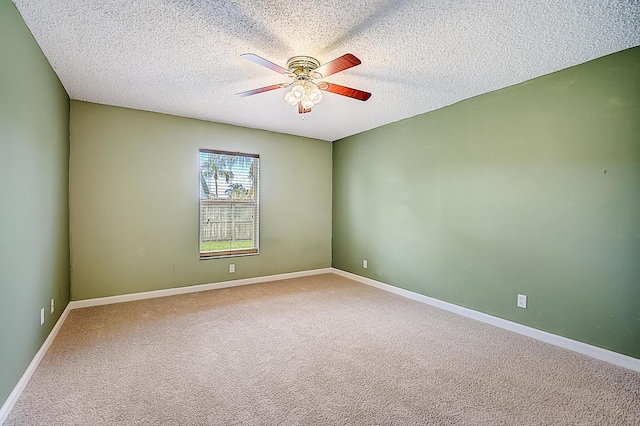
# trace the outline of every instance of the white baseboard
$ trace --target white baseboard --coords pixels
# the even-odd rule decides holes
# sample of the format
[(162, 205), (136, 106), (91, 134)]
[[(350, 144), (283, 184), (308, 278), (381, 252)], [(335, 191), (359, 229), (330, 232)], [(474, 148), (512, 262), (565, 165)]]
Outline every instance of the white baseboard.
[(11, 410), (17, 401), (50, 346), (55, 338), (62, 325), (66, 319), (71, 308), (70, 308), (68, 304), (42, 345), (9, 396), (0, 409), (0, 425), (2, 425), (7, 418)]
[(423, 303), (502, 328), (511, 331), (595, 358), (604, 361), (636, 371), (640, 372), (640, 359), (635, 358), (598, 347), (540, 330), (477, 311), (446, 302), (407, 290), (386, 284), (375, 280), (334, 268), (331, 268), (333, 273), (353, 280), (371, 286)]
[(177, 295), (218, 289), (273, 281), (289, 279), (329, 273), (333, 273), (333, 268), (319, 269), (265, 276), (213, 283), (188, 286), (159, 290), (98, 298), (88, 299), (69, 302), (72, 309), (97, 306), (139, 300)]

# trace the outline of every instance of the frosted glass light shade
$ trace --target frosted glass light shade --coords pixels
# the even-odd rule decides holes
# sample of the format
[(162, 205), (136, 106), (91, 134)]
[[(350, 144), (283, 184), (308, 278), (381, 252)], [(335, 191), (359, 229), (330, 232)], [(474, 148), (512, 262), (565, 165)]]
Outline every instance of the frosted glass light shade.
[(308, 96), (309, 100), (310, 100), (315, 104), (319, 103), (322, 100), (323, 96), (321, 91), (316, 87), (315, 87), (309, 92)]
[(285, 95), (284, 100), (292, 106), (296, 105), (298, 101), (292, 94), (291, 92), (287, 92)]
[(298, 84), (293, 87), (290, 92), (294, 98), (298, 101), (301, 101), (305, 96), (305, 90), (303, 86)]

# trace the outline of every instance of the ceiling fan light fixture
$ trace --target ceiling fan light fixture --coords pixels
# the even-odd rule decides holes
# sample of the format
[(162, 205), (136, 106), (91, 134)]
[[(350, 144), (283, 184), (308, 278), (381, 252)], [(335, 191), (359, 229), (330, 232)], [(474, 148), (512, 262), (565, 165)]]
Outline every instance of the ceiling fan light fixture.
[(301, 101), (303, 108), (308, 109), (310, 109), (315, 105), (313, 101), (308, 98), (305, 98), (305, 99)]
[(298, 100), (293, 96), (291, 92), (287, 92), (285, 95), (284, 100), (289, 104), (292, 106), (295, 106), (298, 102)]
[(301, 101), (305, 96), (305, 89), (302, 85), (298, 84), (291, 89), (291, 94), (297, 101)]
[(308, 97), (314, 104), (318, 104), (322, 99), (323, 97), (322, 93), (317, 87), (313, 87), (311, 91), (309, 92)]

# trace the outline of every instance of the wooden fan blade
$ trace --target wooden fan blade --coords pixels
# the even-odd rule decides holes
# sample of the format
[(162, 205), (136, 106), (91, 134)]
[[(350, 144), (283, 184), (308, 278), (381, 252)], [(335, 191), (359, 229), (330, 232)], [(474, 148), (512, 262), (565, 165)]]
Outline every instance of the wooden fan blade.
[(251, 53), (239, 55), (243, 58), (259, 65), (263, 66), (276, 72), (285, 75), (289, 75), (290, 71), (278, 65), (256, 55)]
[(371, 93), (365, 92), (360, 90), (347, 87), (331, 83), (323, 82), (328, 87), (324, 88), (324, 85), (319, 85), (323, 90), (340, 95), (349, 97), (363, 101), (367, 100), (371, 97)]
[(307, 109), (302, 106), (302, 102), (298, 102), (298, 110), (299, 114), (302, 114), (311, 112), (311, 109)]
[(284, 87), (286, 87), (286, 83), (285, 85), (281, 84), (274, 84), (276, 85), (272, 85), (247, 91), (238, 93), (236, 93), (237, 96), (244, 97), (256, 94), (273, 90)]
[(324, 64), (313, 71), (319, 73), (324, 77), (343, 71), (347, 69), (361, 64), (361, 62), (358, 58), (353, 55), (349, 53)]

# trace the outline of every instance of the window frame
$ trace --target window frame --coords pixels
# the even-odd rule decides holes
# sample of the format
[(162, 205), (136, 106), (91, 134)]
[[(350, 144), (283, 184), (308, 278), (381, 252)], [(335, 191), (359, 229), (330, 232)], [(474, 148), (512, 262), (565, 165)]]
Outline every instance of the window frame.
[(252, 248), (242, 248), (226, 250), (209, 251), (205, 252), (201, 251), (203, 218), (202, 217), (202, 203), (203, 199), (200, 192), (199, 196), (198, 226), (198, 251), (200, 260), (215, 259), (233, 257), (259, 255), (259, 232), (260, 228), (259, 224), (260, 208), (260, 155), (239, 152), (235, 152), (204, 148), (200, 148), (198, 153), (200, 191), (202, 191), (202, 162), (201, 158), (202, 154), (213, 154), (251, 158), (257, 161), (257, 174), (254, 178), (255, 194), (255, 200), (253, 201), (226, 199), (222, 200), (211, 199), (211, 204), (219, 203), (232, 206), (232, 218), (234, 213), (233, 207), (237, 205), (250, 205), (254, 206), (252, 210), (253, 219), (252, 222), (253, 229), (252, 234)]

